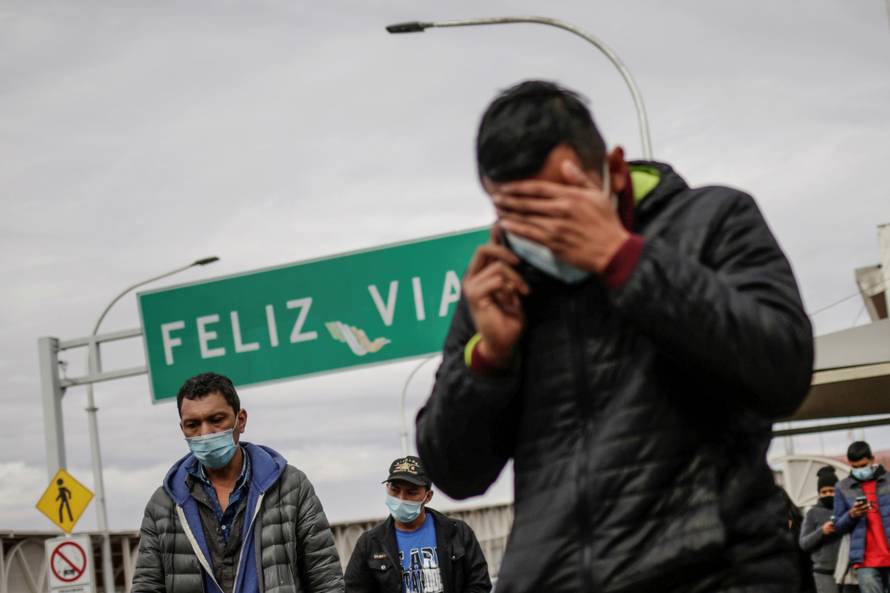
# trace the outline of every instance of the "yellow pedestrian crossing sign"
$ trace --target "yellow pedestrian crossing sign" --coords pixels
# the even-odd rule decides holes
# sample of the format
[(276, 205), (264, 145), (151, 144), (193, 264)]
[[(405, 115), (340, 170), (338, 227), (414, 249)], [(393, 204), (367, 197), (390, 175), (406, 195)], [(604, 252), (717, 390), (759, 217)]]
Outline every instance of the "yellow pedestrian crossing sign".
[(46, 490), (36, 504), (36, 508), (69, 535), (93, 497), (93, 493), (62, 468), (58, 470)]

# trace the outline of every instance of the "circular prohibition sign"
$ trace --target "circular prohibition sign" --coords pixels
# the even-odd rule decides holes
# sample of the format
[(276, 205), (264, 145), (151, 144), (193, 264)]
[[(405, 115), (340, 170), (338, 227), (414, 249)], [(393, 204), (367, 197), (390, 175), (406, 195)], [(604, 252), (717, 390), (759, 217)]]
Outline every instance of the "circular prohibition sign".
[(51, 555), (50, 562), (50, 567), (54, 576), (63, 582), (69, 583), (78, 580), (85, 572), (87, 565), (87, 557), (85, 552), (81, 546), (75, 542), (63, 542), (54, 549)]

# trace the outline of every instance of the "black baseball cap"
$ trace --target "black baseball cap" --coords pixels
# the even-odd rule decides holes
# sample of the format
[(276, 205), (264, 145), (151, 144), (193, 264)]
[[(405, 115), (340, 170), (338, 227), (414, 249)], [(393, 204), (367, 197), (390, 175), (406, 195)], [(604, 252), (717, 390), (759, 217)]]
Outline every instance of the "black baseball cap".
[(389, 477), (383, 482), (385, 483), (397, 480), (408, 482), (416, 485), (428, 487), (431, 485), (431, 481), (427, 476), (421, 461), (418, 457), (414, 456), (399, 457), (391, 463), (389, 470)]

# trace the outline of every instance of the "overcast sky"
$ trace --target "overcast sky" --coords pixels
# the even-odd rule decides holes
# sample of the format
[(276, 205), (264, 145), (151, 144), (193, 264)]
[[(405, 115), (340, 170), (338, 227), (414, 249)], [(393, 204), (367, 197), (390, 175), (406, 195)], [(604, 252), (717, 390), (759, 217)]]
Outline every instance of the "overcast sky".
[[(173, 282), (191, 281), (487, 224), (494, 218), (475, 180), (472, 142), (479, 114), (496, 92), (524, 78), (552, 78), (587, 95), (609, 145), (623, 144), (630, 157), (640, 157), (638, 129), (627, 89), (607, 61), (586, 43), (562, 31), (532, 25), (431, 31), (420, 35), (388, 36), (383, 27), (390, 22), (541, 13), (573, 22), (601, 37), (622, 57), (638, 82), (650, 115), (655, 157), (670, 162), (693, 185), (722, 183), (752, 192), (794, 265), (810, 312), (856, 292), (852, 269), (878, 262), (876, 225), (890, 221), (886, 176), (890, 153), (890, 29), (882, 0), (751, 0), (744, 2), (625, 0), (618, 2), (522, 2), (344, 1), (41, 2), (32, 0), (0, 0), (0, 270), (5, 280), (0, 296), (0, 401), (7, 412), (0, 436), (0, 529), (52, 527), (33, 507), (46, 484), (36, 348), (39, 336), (86, 336), (102, 308), (123, 287), (205, 255), (219, 255), (221, 263), (184, 273)], [(274, 447), (309, 474), (333, 520), (384, 515), (380, 480), (399, 449), (399, 391), (415, 363), (400, 363), (241, 390), (249, 417), (247, 439)], [(172, 462), (185, 452), (174, 405), (151, 405), (145, 376), (96, 386), (112, 528), (137, 529), (145, 502)], [(83, 388), (69, 390), (63, 403), (70, 472), (92, 486)], [(851, 299), (814, 317), (818, 334), (866, 322), (860, 299)], [(140, 341), (111, 345), (102, 353), (106, 369), (145, 364)], [(102, 328), (112, 330), (139, 326), (135, 296), (117, 304)], [(842, 452), (850, 434), (799, 439), (798, 450)], [(410, 387), (411, 416), (429, 391), (434, 365), (427, 365)], [(71, 376), (83, 371), (85, 350), (65, 354)], [(508, 474), (481, 502), (510, 498)], [(868, 439), (890, 446), (890, 429), (869, 429)], [(96, 528), (92, 508), (79, 527)]]

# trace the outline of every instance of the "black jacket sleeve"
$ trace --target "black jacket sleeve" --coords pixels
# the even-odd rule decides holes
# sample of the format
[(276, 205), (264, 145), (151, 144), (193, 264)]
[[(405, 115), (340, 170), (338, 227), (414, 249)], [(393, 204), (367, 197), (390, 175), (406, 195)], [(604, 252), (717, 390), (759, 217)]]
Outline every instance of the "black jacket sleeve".
[(345, 593), (377, 593), (377, 580), (369, 569), (367, 562), (368, 550), (368, 543), (367, 532), (360, 537), (355, 546), (347, 566), (345, 573)]
[(492, 586), (487, 563), (480, 545), (472, 529), (464, 523), (460, 523), (460, 530), (462, 542), (465, 550), (464, 565), (465, 582), (462, 588), (458, 588), (455, 593), (490, 593)]
[[(513, 368), (502, 375), (485, 377), (476, 375), (468, 368), (464, 356), (465, 345), (476, 332), (466, 302), (462, 298), (455, 312), (432, 393), (416, 420), (417, 447), (426, 469), (435, 484), (449, 496), (459, 499), (482, 494), (495, 481), (513, 452), (515, 424), (509, 420), (515, 408), (514, 401), (519, 384), (519, 368)], [(472, 458), (473, 471), (466, 471), (466, 462)]]
[(722, 394), (733, 404), (771, 419), (787, 417), (800, 405), (809, 389), (813, 364), (813, 341), (811, 325), (803, 308), (791, 268), (752, 198), (735, 191), (728, 199), (727, 205), (708, 231), (701, 261), (683, 254), (676, 248), (657, 238), (647, 239), (638, 262), (626, 283), (612, 292), (613, 302), (626, 317), (665, 352), (692, 369), (720, 379), (721, 384), (739, 387)]

